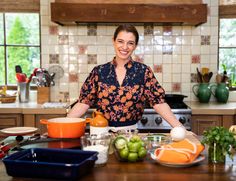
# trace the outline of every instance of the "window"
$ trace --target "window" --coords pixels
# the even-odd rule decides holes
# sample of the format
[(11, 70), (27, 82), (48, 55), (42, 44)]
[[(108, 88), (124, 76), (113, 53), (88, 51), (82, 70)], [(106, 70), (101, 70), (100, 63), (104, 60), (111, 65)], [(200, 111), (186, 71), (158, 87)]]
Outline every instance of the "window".
[(40, 34), (39, 13), (0, 13), (0, 85), (16, 85), (15, 70), (15, 65), (21, 65), (23, 73), (25, 73), (28, 77), (32, 73), (34, 68), (40, 67)]
[(233, 19), (220, 19), (220, 29), (219, 48), (219, 71), (222, 72), (226, 69), (227, 73), (230, 78), (230, 86), (232, 87), (236, 87), (236, 18), (231, 18)]

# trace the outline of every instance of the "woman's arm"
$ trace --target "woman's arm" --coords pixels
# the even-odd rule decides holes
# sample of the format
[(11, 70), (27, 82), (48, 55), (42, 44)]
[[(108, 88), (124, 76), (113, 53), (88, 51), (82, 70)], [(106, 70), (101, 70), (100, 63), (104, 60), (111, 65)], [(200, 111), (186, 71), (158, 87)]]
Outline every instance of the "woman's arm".
[(155, 104), (153, 107), (158, 114), (164, 119), (173, 127), (179, 126), (183, 126), (176, 118), (172, 111), (171, 110), (168, 104), (166, 103), (161, 103), (159, 104)]
[(67, 115), (67, 117), (73, 117), (71, 118), (76, 117), (80, 117), (84, 114), (85, 114), (89, 107), (89, 105), (82, 103), (78, 102), (78, 104), (77, 102), (69, 112)]

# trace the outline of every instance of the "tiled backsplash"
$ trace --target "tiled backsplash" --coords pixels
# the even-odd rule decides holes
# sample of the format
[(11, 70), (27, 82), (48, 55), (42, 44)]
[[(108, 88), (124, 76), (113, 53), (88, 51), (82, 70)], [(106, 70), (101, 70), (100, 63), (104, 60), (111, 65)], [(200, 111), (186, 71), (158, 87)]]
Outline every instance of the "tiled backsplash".
[[(165, 89), (167, 93), (183, 94), (189, 96), (184, 100), (189, 100), (193, 101), (197, 100), (192, 91), (192, 86), (197, 83), (196, 68), (208, 67), (214, 74), (211, 81), (215, 82), (215, 76), (217, 72), (217, 58), (218, 36), (218, 1), (212, 0), (204, 0), (208, 5), (208, 22), (197, 27), (191, 26), (159, 26), (155, 24), (136, 25), (140, 35), (140, 42), (133, 56), (134, 60), (142, 62), (150, 66), (153, 70), (158, 80)], [(80, 88), (87, 76), (94, 66), (110, 61), (114, 56), (114, 50), (112, 44), (112, 37), (116, 26), (110, 25), (102, 25), (96, 24), (72, 26), (60, 26), (50, 21), (50, 3), (53, 0), (41, 0), (41, 31), (42, 37), (41, 41), (42, 45), (42, 64), (45, 69), (55, 65), (60, 66), (63, 70), (63, 77), (56, 79), (56, 85), (51, 90), (51, 101), (73, 101), (78, 98)]]

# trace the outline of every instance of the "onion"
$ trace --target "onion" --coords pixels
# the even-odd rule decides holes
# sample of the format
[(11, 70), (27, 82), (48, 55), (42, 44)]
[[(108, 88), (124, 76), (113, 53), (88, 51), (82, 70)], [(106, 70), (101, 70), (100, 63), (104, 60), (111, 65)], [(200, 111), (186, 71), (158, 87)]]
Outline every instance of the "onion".
[(186, 135), (186, 129), (184, 127), (178, 126), (176, 127), (174, 127), (171, 131), (170, 133), (172, 140), (176, 141), (180, 141), (184, 139), (185, 139)]

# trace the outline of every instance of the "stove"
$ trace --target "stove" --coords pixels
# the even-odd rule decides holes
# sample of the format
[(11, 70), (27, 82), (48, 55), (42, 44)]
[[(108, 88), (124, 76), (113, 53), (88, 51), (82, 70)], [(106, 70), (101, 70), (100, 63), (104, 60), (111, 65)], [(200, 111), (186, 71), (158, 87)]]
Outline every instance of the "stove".
[[(153, 108), (146, 108), (145, 110), (144, 108), (144, 113), (141, 120), (138, 123), (138, 130), (141, 132), (169, 132), (172, 128), (169, 123), (165, 120), (158, 114), (157, 114)], [(183, 102), (167, 102), (177, 119), (178, 120), (182, 123), (187, 130), (191, 130), (191, 116), (192, 112), (190, 108)]]

